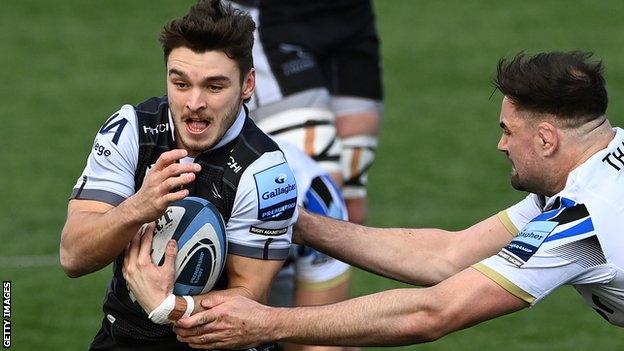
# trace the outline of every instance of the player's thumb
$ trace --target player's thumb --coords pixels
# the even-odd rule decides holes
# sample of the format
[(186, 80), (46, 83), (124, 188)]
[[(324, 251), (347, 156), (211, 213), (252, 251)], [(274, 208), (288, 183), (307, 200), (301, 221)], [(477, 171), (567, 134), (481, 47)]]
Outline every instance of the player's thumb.
[(167, 267), (170, 271), (175, 271), (175, 267), (174, 266), (177, 253), (177, 242), (174, 240), (168, 240), (165, 252), (165, 256), (164, 267)]
[(201, 306), (207, 309), (210, 309), (224, 302), (224, 300), (223, 296), (215, 295), (209, 295), (207, 296), (201, 300)]

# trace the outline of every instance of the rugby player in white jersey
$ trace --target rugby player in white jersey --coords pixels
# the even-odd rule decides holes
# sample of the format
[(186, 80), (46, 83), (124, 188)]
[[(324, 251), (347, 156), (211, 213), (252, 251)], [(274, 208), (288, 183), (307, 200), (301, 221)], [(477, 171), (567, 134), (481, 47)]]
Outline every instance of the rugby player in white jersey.
[[(76, 277), (99, 270), (114, 262), (112, 279), (104, 301), (102, 327), (90, 346), (90, 350), (186, 350), (192, 347), (177, 340), (170, 324), (184, 315), (189, 315), (202, 309), (199, 304), (201, 296), (176, 296), (172, 294), (171, 271), (153, 265), (148, 253), (135, 260), (140, 242), (150, 242), (152, 232), (148, 231), (140, 241), (137, 233), (140, 227), (159, 218), (171, 203), (189, 195), (201, 197), (213, 203), (225, 220), (228, 242), (227, 262), (224, 272), (212, 293), (241, 294), (256, 300), (265, 301), (272, 280), (289, 254), (292, 228), (296, 215), (296, 182), (283, 154), (275, 142), (258, 128), (248, 116), (243, 103), (252, 96), (255, 80), (252, 57), (254, 22), (245, 13), (224, 5), (218, 0), (200, 1), (184, 16), (171, 21), (163, 29), (160, 36), (166, 67), (167, 95), (149, 99), (135, 106), (125, 105), (105, 122), (97, 134), (85, 168), (73, 189), (60, 245), (61, 265), (69, 276)], [(167, 246), (167, 257), (175, 257), (175, 241)], [(130, 253), (124, 263), (124, 248)], [(275, 195), (267, 197), (259, 195), (270, 192)], [(271, 349), (270, 343), (261, 348)], [(166, 301), (175, 301), (173, 307)]]
[(612, 127), (606, 115), (608, 101), (602, 63), (590, 61), (591, 53), (574, 51), (542, 53), (532, 56), (519, 54), (510, 60), (501, 59), (494, 84), (503, 94), (499, 123), (503, 132), (497, 147), (511, 162), (511, 183), (514, 188), (531, 194), (523, 201), (462, 231), (450, 232), (438, 229), (385, 229), (364, 227), (302, 212), (297, 224), (298, 240), (347, 262), (393, 278), (416, 284), (434, 285), (428, 288), (391, 290), (330, 305), (289, 309), (268, 307), (240, 297), (203, 299), (202, 306), (210, 309), (204, 314), (179, 321), (178, 325), (188, 328), (196, 326), (203, 331), (180, 339), (207, 348), (240, 347), (267, 340), (334, 345), (400, 345), (433, 341), (449, 333), (534, 305), (561, 285), (574, 285), (590, 307), (611, 324), (624, 328), (624, 240), (622, 233), (624, 214), (624, 129)]

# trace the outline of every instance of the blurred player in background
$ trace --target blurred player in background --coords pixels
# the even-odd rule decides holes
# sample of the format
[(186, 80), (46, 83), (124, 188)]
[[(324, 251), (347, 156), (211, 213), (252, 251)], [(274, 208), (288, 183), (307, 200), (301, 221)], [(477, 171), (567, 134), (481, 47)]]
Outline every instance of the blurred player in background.
[(257, 23), (256, 39), (253, 51), (257, 86), (249, 105), (252, 117), (265, 132), (292, 142), (322, 165), (341, 186), (348, 210), (350, 221), (362, 224), (366, 218), (366, 194), (367, 172), (374, 159), (382, 109), (382, 92), (379, 44), (371, 0), (232, 0), (239, 6), (247, 10)]
[[(306, 246), (292, 245), (291, 253), (273, 283), (269, 296), (269, 305), (281, 307), (320, 305), (338, 302), (348, 298), (350, 282), (350, 266), (338, 260)], [(314, 213), (321, 215), (343, 220), (347, 220), (347, 211), (339, 189), (329, 175), (314, 161), (293, 144), (276, 137), (277, 144), (284, 153), (296, 179), (298, 192), (297, 196), (299, 205)], [(303, 350), (314, 351), (336, 349), (331, 347), (285, 344), (287, 350)]]

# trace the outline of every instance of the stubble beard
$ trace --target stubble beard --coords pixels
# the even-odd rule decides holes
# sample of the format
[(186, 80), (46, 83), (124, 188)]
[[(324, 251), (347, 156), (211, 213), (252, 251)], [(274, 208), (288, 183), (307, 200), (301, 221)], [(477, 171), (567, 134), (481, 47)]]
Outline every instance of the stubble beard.
[[(193, 113), (182, 115), (178, 120), (180, 125), (176, 125), (176, 139), (179, 140), (179, 146), (181, 146), (188, 151), (190, 157), (194, 157), (203, 152), (215, 146), (222, 138), (237, 118), (242, 102), (240, 102), (227, 109), (224, 114), (220, 125), (215, 138), (212, 140), (208, 141), (204, 139), (200, 140), (195, 140), (188, 135), (182, 136), (180, 131), (185, 130), (186, 132), (185, 120), (190, 117), (197, 117), (198, 114)], [(210, 121), (210, 124), (208, 128), (214, 128), (214, 121), (220, 120), (221, 116), (210, 118), (206, 116), (199, 114), (201, 118)], [(176, 122), (176, 117), (172, 119)]]
[(527, 191), (525, 184), (522, 181), (516, 171), (512, 171), (510, 178), (511, 184), (514, 189), (520, 191)]
[(530, 179), (525, 177), (523, 178), (513, 169), (510, 178), (512, 187), (517, 190), (531, 193), (539, 195), (551, 196), (548, 185), (548, 180), (545, 178), (540, 178)]

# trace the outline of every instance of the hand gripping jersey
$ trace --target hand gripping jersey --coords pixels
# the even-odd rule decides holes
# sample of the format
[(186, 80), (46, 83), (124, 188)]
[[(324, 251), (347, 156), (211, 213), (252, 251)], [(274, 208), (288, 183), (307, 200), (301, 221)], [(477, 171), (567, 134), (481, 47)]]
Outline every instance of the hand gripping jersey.
[[(219, 142), (211, 149), (201, 153), (193, 160), (203, 167), (197, 175), (195, 182), (189, 185), (190, 195), (205, 198), (214, 204), (225, 218), (228, 237), (228, 253), (259, 259), (272, 259), (283, 260), (288, 256), (293, 223), (296, 218), (296, 198), (297, 189), (294, 177), (281, 151), (273, 140), (260, 131), (246, 115), (246, 110), (241, 110), (240, 114)], [(135, 107), (125, 105), (104, 123), (97, 135), (85, 168), (72, 193), (71, 198), (102, 201), (116, 206), (137, 191), (141, 186), (145, 175), (161, 154), (176, 147), (174, 129), (166, 97), (149, 99)], [(123, 259), (123, 254), (114, 263), (114, 275), (109, 287), (103, 308), (111, 325), (113, 337), (128, 338), (135, 340), (157, 340), (161, 338), (175, 338), (170, 327), (157, 325), (148, 320), (146, 315), (139, 305), (130, 298), (121, 270)], [(224, 288), (227, 282), (223, 279), (214, 289)], [(189, 159), (180, 162), (193, 162)]]
[(509, 292), (533, 305), (562, 284), (572, 284), (595, 311), (612, 324), (624, 327), (624, 130), (616, 128), (616, 135), (606, 148), (595, 154), (569, 174), (565, 187), (561, 192), (550, 198), (546, 198), (531, 194), (524, 200), (499, 214), (500, 218), (515, 238), (495, 256), (485, 259), (474, 267), (495, 281)]

